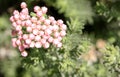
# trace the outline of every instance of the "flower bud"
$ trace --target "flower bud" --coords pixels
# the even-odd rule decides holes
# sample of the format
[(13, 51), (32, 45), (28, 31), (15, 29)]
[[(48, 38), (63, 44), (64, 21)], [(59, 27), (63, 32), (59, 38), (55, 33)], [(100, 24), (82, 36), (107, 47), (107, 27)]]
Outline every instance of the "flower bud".
[(32, 32), (32, 27), (27, 27), (27, 32)]
[(63, 24), (61, 25), (60, 26), (61, 30), (66, 30), (67, 28), (68, 27), (64, 24)]
[(31, 40), (30, 39), (26, 39), (25, 42), (25, 43), (29, 45), (31, 42)]
[(46, 13), (48, 9), (46, 7), (42, 7), (41, 10), (44, 15)]
[(32, 24), (33, 23), (29, 20), (26, 21), (26, 26), (31, 26)]
[(26, 8), (27, 6), (28, 5), (24, 2), (21, 3), (21, 8)]
[(35, 41), (40, 41), (41, 38), (38, 34), (35, 38)]
[(19, 12), (18, 10), (14, 10), (13, 14), (15, 15), (20, 13)]
[(62, 37), (66, 35), (66, 30), (65, 32), (64, 30), (60, 32), (60, 34)]
[(25, 50), (25, 49), (23, 45), (20, 45), (18, 48), (21, 52)]
[(44, 21), (45, 25), (50, 25), (50, 21), (51, 20), (47, 19)]
[(61, 42), (56, 45), (59, 49), (60, 48), (62, 47), (62, 43)]
[(14, 17), (15, 20), (19, 20), (19, 16), (20, 18), (19, 14), (15, 14)]
[(58, 26), (59, 25), (63, 24), (63, 22), (60, 18), (57, 22)]
[(53, 39), (53, 44), (56, 45), (60, 42), (59, 41), (58, 39)]
[(16, 21), (14, 20), (14, 16), (11, 16), (10, 19), (11, 23), (12, 22)]
[(41, 48), (42, 44), (40, 42), (36, 42), (35, 45), (36, 48)]
[(35, 23), (37, 22), (37, 18), (36, 17), (32, 17), (31, 20), (34, 24)]
[(24, 40), (28, 39), (28, 35), (26, 34), (24, 34), (23, 37)]
[(34, 35), (38, 35), (39, 33), (40, 32), (36, 29), (34, 29), (33, 32)]
[(52, 43), (53, 41), (53, 37), (49, 37), (48, 40), (48, 42)]
[(34, 12), (38, 12), (40, 9), (40, 7), (39, 6), (35, 6), (34, 8)]
[(33, 40), (35, 37), (35, 35), (33, 34), (29, 34), (29, 39)]
[(22, 54), (21, 55), (24, 57), (25, 57), (29, 54), (25, 51), (24, 51), (20, 53)]
[(44, 44), (46, 43), (46, 39), (41, 39), (41, 43)]
[(16, 43), (18, 46), (21, 45), (21, 41), (19, 39), (15, 41), (17, 42)]
[(38, 17), (40, 17), (44, 14), (40, 11), (38, 11), (37, 14)]
[(45, 48), (49, 48), (50, 44), (47, 42), (42, 46)]
[(30, 44), (31, 49), (32, 48), (35, 47), (35, 42), (32, 41)]
[(59, 37), (60, 34), (57, 32), (55, 32), (54, 35), (54, 37)]

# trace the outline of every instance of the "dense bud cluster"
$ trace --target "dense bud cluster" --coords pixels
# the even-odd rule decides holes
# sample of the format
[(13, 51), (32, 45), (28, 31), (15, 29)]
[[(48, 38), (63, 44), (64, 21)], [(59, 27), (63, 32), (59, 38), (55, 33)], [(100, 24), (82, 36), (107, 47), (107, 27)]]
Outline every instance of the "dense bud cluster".
[(29, 13), (27, 6), (28, 5), (24, 2), (21, 3), (21, 8), (22, 8), (21, 12), (20, 12), (16, 10), (13, 12), (13, 16), (10, 17), (10, 21), (12, 22), (12, 28), (13, 26), (12, 34), (13, 38), (12, 39), (12, 43), (13, 47), (18, 47), (18, 48), (20, 51), (22, 56), (27, 56), (27, 52), (24, 50), (27, 48), (41, 48), (41, 47), (45, 48), (49, 48), (49, 47), (51, 44), (55, 46), (60, 48), (61, 46), (62, 48), (62, 41), (61, 43), (62, 38), (66, 35), (66, 31), (67, 27), (63, 22), (61, 19), (56, 21), (54, 17), (50, 16), (47, 17), (46, 15), (47, 9), (46, 7), (42, 7), (36, 6), (34, 8), (34, 14), (35, 14), (34, 16), (30, 16)]

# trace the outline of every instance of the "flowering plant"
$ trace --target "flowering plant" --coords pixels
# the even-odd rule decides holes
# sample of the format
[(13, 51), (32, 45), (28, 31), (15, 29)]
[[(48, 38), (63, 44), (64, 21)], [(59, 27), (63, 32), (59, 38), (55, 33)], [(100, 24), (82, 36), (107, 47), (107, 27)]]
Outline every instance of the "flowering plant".
[[(21, 57), (22, 59), (23, 66), (28, 67), (35, 65), (37, 68), (33, 67), (34, 71), (40, 72), (44, 73), (43, 77), (97, 77), (118, 77), (120, 74), (120, 64), (119, 57), (120, 59), (119, 47), (114, 45), (119, 45), (119, 41), (117, 37), (113, 36), (114, 34), (111, 35), (111, 32), (118, 34), (119, 34), (119, 31), (115, 29), (118, 28), (117, 22), (119, 21), (119, 17), (115, 16), (110, 17), (114, 13), (113, 10), (109, 10), (110, 8), (102, 3), (101, 1), (96, 1), (95, 8), (92, 7), (94, 6), (90, 6), (90, 2), (94, 2), (95, 1), (83, 0), (43, 0), (40, 2), (50, 3), (50, 7), (51, 6), (57, 9), (59, 13), (64, 13), (64, 17), (68, 19), (68, 21), (66, 21), (67, 26), (62, 22), (64, 21), (60, 19), (56, 21), (55, 18), (46, 14), (48, 9), (45, 7), (34, 6), (34, 12), (29, 13), (26, 2), (22, 2), (21, 5), (22, 10), (20, 12), (16, 10), (13, 12), (13, 16), (10, 17), (10, 21), (12, 22), (12, 45), (18, 49), (23, 57)], [(109, 26), (105, 24), (111, 24), (112, 20), (113, 18), (115, 22), (114, 25), (116, 26)], [(91, 16), (95, 14), (95, 18)], [(42, 73), (40, 76), (34, 76), (37, 77), (41, 77)], [(94, 8), (95, 12), (91, 10)], [(102, 25), (106, 26), (104, 27), (100, 26)], [(115, 43), (117, 44), (112, 44)]]
[(34, 12), (36, 13), (31, 12), (31, 15), (29, 15), (29, 10), (28, 12), (27, 4), (24, 2), (22, 2), (21, 5), (22, 11), (20, 12), (16, 10), (13, 12), (13, 16), (10, 17), (10, 21), (12, 22), (12, 34), (13, 38), (12, 39), (12, 43), (13, 47), (18, 47), (18, 48), (20, 51), (22, 56), (26, 57), (28, 54), (25, 50), (25, 49), (32, 48), (45, 48), (45, 49), (50, 47), (50, 45), (54, 45), (56, 47), (61, 48), (62, 46), (62, 42), (61, 42), (63, 37), (67, 34), (66, 33), (67, 26), (63, 23), (64, 22), (60, 19), (56, 21), (54, 17), (50, 16), (48, 16), (46, 15), (47, 9), (46, 7), (42, 7), (36, 6), (34, 8)]

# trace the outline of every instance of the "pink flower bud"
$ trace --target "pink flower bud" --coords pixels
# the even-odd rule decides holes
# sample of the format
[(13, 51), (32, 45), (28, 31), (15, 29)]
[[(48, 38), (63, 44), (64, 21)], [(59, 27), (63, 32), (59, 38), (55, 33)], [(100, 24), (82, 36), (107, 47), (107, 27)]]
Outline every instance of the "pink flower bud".
[(39, 35), (42, 36), (44, 35), (44, 31), (39, 31)]
[(45, 31), (45, 35), (49, 35), (53, 32), (49, 29), (46, 29)]
[(32, 41), (35, 37), (35, 35), (33, 34), (29, 34), (29, 37)]
[(41, 28), (43, 30), (44, 30), (48, 27), (46, 25), (42, 25)]
[(54, 21), (56, 19), (54, 17), (50, 16), (49, 19), (50, 21)]
[(40, 41), (41, 38), (38, 34), (35, 38), (36, 41)]
[(32, 27), (27, 26), (29, 27), (27, 27), (27, 32), (32, 32)]
[(60, 34), (63, 38), (66, 34), (66, 31), (62, 30), (61, 32), (60, 30)]
[(53, 31), (58, 31), (59, 28), (58, 25), (54, 25), (53, 27)]
[(36, 29), (34, 29), (33, 32), (34, 35), (38, 35), (39, 33), (40, 32)]
[(38, 17), (40, 17), (44, 14), (40, 11), (38, 11), (37, 14)]
[(35, 42), (32, 41), (30, 44), (31, 49), (32, 48), (35, 47)]
[(37, 25), (36, 27), (39, 31), (41, 29), (41, 25)]
[(59, 25), (63, 24), (63, 22), (60, 18), (57, 22), (58, 26)]
[(63, 24), (61, 25), (60, 26), (61, 30), (66, 30), (67, 28), (68, 27), (64, 24)]
[(19, 14), (15, 14), (14, 17), (15, 20), (19, 20), (19, 16), (20, 18)]
[(27, 57), (28, 53), (26, 51), (22, 51), (24, 52), (21, 52), (21, 54), (23, 57)]
[(28, 46), (25, 42), (23, 45), (24, 48), (29, 48), (29, 44)]
[(34, 30), (36, 28), (36, 24), (33, 23), (31, 26)]
[(23, 20), (21, 23), (21, 26), (25, 26), (26, 24), (25, 20), (24, 22)]
[(54, 35), (54, 37), (59, 37), (60, 34), (57, 32), (55, 32)]
[(45, 48), (49, 48), (50, 44), (47, 42), (42, 46)]
[(56, 45), (59, 49), (60, 48), (62, 47), (62, 43), (61, 42)]
[(20, 14), (20, 18), (19, 16), (20, 20), (25, 20), (26, 19), (26, 15), (25, 15), (21, 13)]
[(56, 25), (57, 22), (54, 20), (50, 23), (52, 23), (52, 25)]
[(41, 10), (44, 15), (46, 13), (48, 9), (45, 7), (41, 7)]
[(12, 30), (11, 34), (12, 32), (12, 36), (17, 36), (15, 35), (19, 32), (15, 30)]
[(24, 33), (20, 30), (19, 32), (18, 30), (18, 34), (19, 36), (23, 34)]
[(36, 17), (32, 17), (31, 20), (34, 24), (35, 23), (37, 22), (37, 18)]
[(50, 21), (51, 20), (48, 19), (44, 20), (45, 25), (50, 25)]
[(19, 31), (23, 28), (19, 25), (16, 26), (16, 31)]
[(19, 11), (18, 10), (14, 10), (13, 14), (15, 15), (18, 14), (19, 16)]
[(34, 12), (38, 12), (40, 9), (40, 7), (39, 6), (35, 6), (34, 8)]
[(62, 37), (60, 36), (56, 38), (60, 41), (62, 40)]
[(45, 19), (45, 17), (43, 16), (42, 17), (41, 15), (40, 20), (42, 23)]
[(16, 43), (17, 39), (18, 38), (12, 38), (12, 45), (13, 47), (17, 47)]
[(14, 27), (18, 26), (17, 25), (16, 22), (13, 22), (12, 25)]
[[(31, 29), (35, 30), (35, 29), (39, 31), (36, 27), (36, 25), (31, 27), (33, 28)], [(33, 32), (33, 31), (32, 30), (32, 32)]]
[(24, 34), (23, 37), (24, 40), (28, 39), (28, 35), (26, 34)]
[(48, 35), (43, 35), (42, 38), (47, 40), (50, 36)]
[(18, 47), (17, 46), (15, 42), (12, 42), (12, 46), (14, 47)]
[(16, 21), (17, 25), (21, 25), (22, 24), (21, 20), (18, 20)]
[(33, 23), (29, 20), (26, 21), (26, 26), (31, 26), (32, 24)]
[(16, 42), (17, 40), (17, 38), (12, 38), (12, 42)]
[(30, 15), (26, 15), (26, 19), (30, 19)]
[(15, 21), (13, 16), (11, 16), (10, 19), (11, 22), (14, 22)]
[(49, 27), (48, 25), (48, 29), (50, 29), (52, 31), (53, 30), (53, 26), (50, 25)]
[(22, 35), (18, 35), (18, 39), (22, 41), (23, 40)]
[(24, 2), (21, 3), (21, 8), (26, 8), (27, 6), (28, 5)]
[(39, 19), (37, 22), (37, 25), (40, 25), (41, 23), (41, 21)]
[(44, 44), (46, 43), (46, 39), (41, 39), (41, 43)]
[(18, 46), (21, 45), (21, 41), (19, 39), (15, 41), (17, 42), (16, 43)]
[(41, 48), (42, 44), (40, 42), (36, 42), (35, 45), (36, 48)]
[(52, 43), (53, 41), (53, 37), (49, 37), (48, 40), (48, 42)]
[(23, 45), (20, 45), (18, 48), (21, 52), (25, 50), (25, 49)]
[(58, 39), (53, 39), (53, 44), (56, 45), (60, 42), (59, 41)]
[(26, 38), (25, 43), (29, 45), (31, 43), (31, 39), (27, 39)]

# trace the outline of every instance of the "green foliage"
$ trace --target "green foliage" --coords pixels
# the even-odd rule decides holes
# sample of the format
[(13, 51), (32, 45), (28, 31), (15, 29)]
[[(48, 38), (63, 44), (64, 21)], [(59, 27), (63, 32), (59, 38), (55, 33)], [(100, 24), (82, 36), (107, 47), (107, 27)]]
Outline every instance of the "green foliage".
[(120, 46), (119, 40), (118, 39), (120, 38), (119, 31), (120, 28), (119, 25), (120, 20), (119, 22), (120, 12), (118, 8), (120, 7), (119, 4), (120, 2), (116, 0), (117, 1), (97, 1), (96, 3), (96, 7), (95, 7), (97, 14), (101, 16), (106, 23), (107, 37), (104, 38), (108, 38), (107, 39), (110, 43), (114, 43)]
[(64, 13), (65, 17), (69, 17), (68, 18), (70, 17), (74, 19), (79, 19), (81, 22), (81, 20), (84, 21), (88, 21), (89, 23), (93, 23), (92, 17), (94, 14), (92, 11), (92, 9), (89, 1), (87, 0), (50, 0), (52, 1), (48, 0), (45, 0), (45, 2), (47, 2), (51, 4), (51, 6), (54, 6), (52, 7), (57, 8), (59, 13)]
[(103, 66), (107, 67), (108, 70), (115, 73), (118, 72), (120, 73), (120, 71), (117, 70), (120, 69), (119, 66), (119, 60), (120, 56), (118, 55), (120, 55), (119, 48), (118, 47), (114, 47), (114, 46), (108, 44), (105, 49), (100, 49), (100, 53), (101, 52), (103, 56), (102, 55), (101, 62), (105, 65)]

